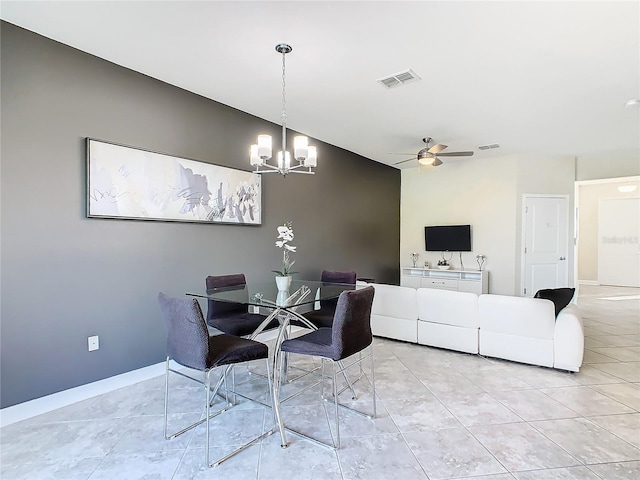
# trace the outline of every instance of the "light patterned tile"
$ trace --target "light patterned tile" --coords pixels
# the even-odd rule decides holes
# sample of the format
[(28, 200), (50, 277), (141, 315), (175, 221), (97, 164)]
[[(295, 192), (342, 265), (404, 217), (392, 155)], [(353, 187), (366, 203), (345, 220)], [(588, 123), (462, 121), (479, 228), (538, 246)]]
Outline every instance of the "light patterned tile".
[(598, 353), (592, 350), (585, 348), (584, 352), (583, 361), (584, 364), (599, 364), (615, 362), (617, 360), (612, 357)]
[(511, 472), (544, 468), (566, 467), (580, 465), (578, 460), (526, 423), (513, 423), (515, 424), (496, 425), (473, 427), (469, 429), (477, 439)]
[(515, 478), (518, 480), (596, 480), (601, 480), (599, 476), (596, 475), (586, 467), (582, 466), (578, 466), (576, 467), (570, 467), (554, 469), (548, 469), (514, 473)]
[(573, 374), (573, 376), (578, 383), (584, 385), (594, 385), (614, 383), (619, 383), (621, 379), (613, 375), (606, 373), (599, 369), (591, 365), (582, 365), (579, 372)]
[(594, 348), (590, 349), (595, 352), (615, 359), (623, 362), (640, 361), (640, 347), (616, 347)]
[(9, 436), (2, 435), (2, 448), (0, 452), (0, 465), (17, 465), (31, 462), (35, 460), (42, 462), (59, 462), (94, 457), (102, 457), (109, 453), (124, 433), (127, 421), (123, 419), (100, 419), (98, 420), (29, 425)]
[(116, 478), (119, 480), (171, 480), (177, 468), (183, 453), (182, 451), (171, 451), (162, 453), (144, 454), (122, 455), (108, 455), (105, 459), (91, 475), (91, 480), (112, 480)]
[(549, 420), (531, 423), (531, 425), (540, 431), (547, 437), (574, 456), (583, 464), (605, 463), (636, 460), (640, 460), (640, 450), (615, 436), (593, 422), (583, 418), (574, 419)]
[(634, 462), (613, 463), (600, 465), (591, 465), (588, 467), (602, 478), (608, 480), (627, 480), (640, 478), (640, 462), (636, 461)]
[(466, 429), (457, 428), (433, 431), (415, 432), (405, 434), (406, 441), (431, 480), (454, 478), (468, 476), (493, 474), (506, 472), (502, 465)]
[[(279, 435), (275, 434), (262, 442), (258, 480), (304, 479), (331, 480), (343, 480), (337, 457), (337, 451), (331, 450), (313, 443), (292, 437), (287, 448), (281, 448)], [(235, 475), (228, 478), (236, 479)]]
[(588, 386), (578, 386), (576, 387), (565, 387), (550, 389), (543, 389), (542, 392), (583, 416), (588, 416), (603, 415), (621, 413), (633, 413), (631, 408), (596, 391)]
[(48, 480), (57, 480), (61, 479), (70, 480), (86, 480), (102, 461), (102, 457), (86, 458), (78, 460), (70, 460), (58, 462), (39, 462), (37, 458), (33, 459), (35, 463), (25, 463), (18, 465), (5, 466), (4, 464), (0, 466), (0, 477), (4, 480), (25, 480), (29, 479)]
[(590, 420), (618, 437), (626, 441), (637, 448), (640, 448), (640, 413), (633, 413), (635, 414), (621, 415), (615, 415), (596, 417), (590, 417), (589, 420)]
[(389, 411), (392, 419), (402, 433), (427, 430), (458, 427), (462, 424), (437, 400), (431, 396), (425, 397), (417, 397), (386, 402), (385, 405)]
[(628, 406), (636, 411), (640, 411), (640, 384), (624, 383), (618, 383), (620, 384), (598, 385), (590, 386), (595, 390)]
[[(186, 450), (171, 480), (209, 480), (214, 479), (257, 480), (261, 448), (261, 444), (254, 444), (215, 467), (210, 467), (206, 464), (204, 448), (191, 448)], [(210, 447), (210, 463), (217, 460), (234, 451), (232, 446), (224, 447)]]
[[(341, 447), (337, 452), (344, 480), (352, 480), (359, 479), (364, 480), (396, 478), (406, 480), (427, 480), (434, 477), (428, 477), (410, 449), (399, 434), (388, 434), (372, 436), (356, 437), (345, 439)], [(315, 477), (321, 480), (323, 477)]]
[(493, 397), (500, 401), (524, 420), (529, 421), (559, 418), (569, 418), (578, 416), (577, 413), (554, 399), (537, 390), (520, 390), (522, 391), (502, 392), (493, 393)]
[(606, 373), (608, 373), (628, 382), (640, 383), (640, 362), (619, 362), (617, 363), (609, 363), (593, 364), (594, 367)]
[(521, 418), (488, 394), (484, 393), (483, 394), (463, 395), (445, 396), (440, 398), (443, 404), (463, 425), (468, 426), (519, 422), (523, 420)]

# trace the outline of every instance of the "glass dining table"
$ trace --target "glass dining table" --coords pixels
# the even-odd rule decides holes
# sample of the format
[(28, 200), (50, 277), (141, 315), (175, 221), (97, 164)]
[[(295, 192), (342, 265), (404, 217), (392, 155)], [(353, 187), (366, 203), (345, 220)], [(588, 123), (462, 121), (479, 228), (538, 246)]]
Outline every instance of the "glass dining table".
[(272, 403), (277, 424), (281, 437), (281, 445), (283, 449), (287, 447), (284, 424), (282, 418), (280, 404), (281, 373), (279, 368), (281, 355), (280, 346), (286, 337), (289, 325), (293, 322), (313, 330), (318, 328), (307, 320), (298, 310), (302, 307), (308, 308), (316, 302), (338, 298), (343, 291), (356, 289), (356, 285), (303, 280), (292, 280), (289, 290), (278, 290), (275, 280), (265, 282), (251, 282), (238, 286), (214, 288), (201, 292), (188, 292), (187, 295), (210, 300), (242, 304), (270, 312), (249, 338), (255, 339), (274, 319), (278, 320), (279, 326), (274, 346), (270, 371), (272, 395)]

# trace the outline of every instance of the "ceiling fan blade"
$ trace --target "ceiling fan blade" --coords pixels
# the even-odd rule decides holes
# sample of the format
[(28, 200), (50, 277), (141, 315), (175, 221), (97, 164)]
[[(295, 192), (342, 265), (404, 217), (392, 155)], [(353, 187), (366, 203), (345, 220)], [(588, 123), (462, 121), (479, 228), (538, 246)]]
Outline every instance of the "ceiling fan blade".
[(429, 150), (426, 150), (430, 153), (432, 153), (436, 154), (440, 152), (448, 147), (447, 145), (441, 144), (438, 143), (427, 149)]
[(471, 151), (466, 151), (462, 152), (452, 152), (442, 153), (438, 155), (444, 157), (463, 156), (473, 156), (475, 152)]
[(443, 164), (443, 163), (440, 159), (436, 158), (434, 162), (432, 164), (433, 167), (436, 167)]
[(398, 162), (397, 162), (391, 165), (398, 165), (406, 162), (411, 161), (416, 159), (415, 156), (414, 157)]

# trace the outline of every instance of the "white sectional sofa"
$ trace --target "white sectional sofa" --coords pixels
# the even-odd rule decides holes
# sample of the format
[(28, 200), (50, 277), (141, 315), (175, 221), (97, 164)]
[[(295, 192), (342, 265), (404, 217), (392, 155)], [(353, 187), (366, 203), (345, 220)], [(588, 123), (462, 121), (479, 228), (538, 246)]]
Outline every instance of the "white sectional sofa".
[(582, 320), (576, 305), (570, 304), (561, 311), (556, 318), (554, 304), (550, 300), (489, 294), (476, 295), (472, 293), (426, 288), (415, 288), (373, 283), (375, 293), (371, 317), (372, 330), (374, 335), (453, 350), (576, 372), (582, 364), (584, 344)]

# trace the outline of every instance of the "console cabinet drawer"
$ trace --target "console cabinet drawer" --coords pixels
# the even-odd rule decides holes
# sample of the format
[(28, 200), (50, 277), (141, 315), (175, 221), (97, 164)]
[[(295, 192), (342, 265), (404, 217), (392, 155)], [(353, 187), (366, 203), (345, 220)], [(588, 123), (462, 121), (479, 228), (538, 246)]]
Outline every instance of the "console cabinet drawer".
[(458, 290), (458, 280), (453, 279), (433, 278), (421, 278), (421, 286), (425, 288), (436, 288), (454, 290)]

